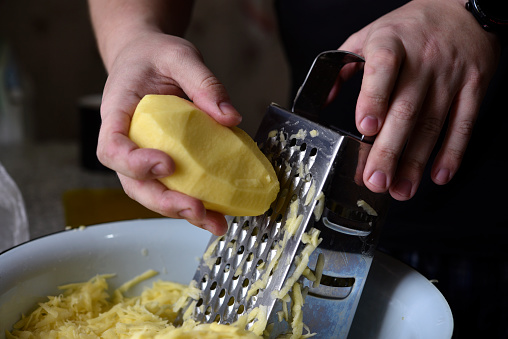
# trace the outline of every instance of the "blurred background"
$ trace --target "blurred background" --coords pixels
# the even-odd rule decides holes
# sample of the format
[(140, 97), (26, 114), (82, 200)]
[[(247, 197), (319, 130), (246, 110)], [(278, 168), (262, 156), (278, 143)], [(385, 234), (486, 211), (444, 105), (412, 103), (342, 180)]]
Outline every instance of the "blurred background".
[[(100, 122), (99, 111), (100, 96), (107, 77), (96, 47), (86, 0), (0, 0), (0, 251), (15, 243), (72, 227), (124, 219), (158, 217), (124, 195), (115, 173), (100, 166), (94, 154)], [(507, 126), (505, 97), (507, 63), (501, 63), (502, 69), (494, 80), (494, 91), (485, 103), (482, 125), (478, 123), (462, 169), (446, 189), (429, 190), (430, 195), (420, 194), (407, 203), (398, 223), (384, 229), (385, 244), (399, 252), (396, 257), (401, 258), (429, 278), (439, 280), (438, 286), (452, 306), (456, 322), (456, 336), (467, 338), (479, 332), (478, 337), (496, 337), (487, 333), (504, 333), (500, 338), (506, 338), (508, 261), (506, 239), (507, 220), (496, 210), (499, 193), (508, 191), (505, 180), (494, 181), (506, 168), (506, 158), (495, 145), (504, 145), (503, 127)], [(268, 105), (273, 101), (288, 108), (290, 97), (289, 70), (281, 48), (272, 0), (196, 0), (192, 20), (186, 37), (200, 49), (209, 67), (226, 86), (234, 104), (244, 117), (241, 127), (253, 136)], [(306, 16), (319, 22), (331, 23), (335, 34), (350, 24), (361, 25), (362, 20), (325, 20), (320, 12), (308, 13), (302, 2), (301, 9)], [(312, 21), (301, 23), (288, 14), (289, 28), (299, 30), (301, 39)], [(421, 206), (432, 213), (414, 214), (412, 208), (421, 211)], [(10, 234), (16, 235), (6, 244), (1, 242)], [(297, 48), (295, 56), (300, 57), (305, 53)], [(306, 43), (314, 42), (314, 35), (306, 38)], [(427, 175), (423, 181), (433, 185)], [(320, 25), (321, 29), (332, 30), (326, 25)], [(354, 2), (361, 8), (364, 2)]]
[[(45, 0), (0, 1), (0, 161), (18, 186), (23, 196), (32, 238), (63, 229), (68, 225), (76, 226), (114, 219), (151, 215), (137, 205), (129, 216), (133, 202), (123, 195), (115, 174), (99, 166), (95, 156), (96, 138), (100, 122), (98, 110), (100, 96), (107, 76), (96, 47), (86, 1)], [(241, 127), (253, 136), (268, 105), (273, 101), (287, 107), (288, 99), (288, 71), (280, 45), (271, 0), (217, 0), (213, 1), (197, 0), (187, 36), (201, 51), (209, 67), (226, 86), (234, 104), (244, 117)]]

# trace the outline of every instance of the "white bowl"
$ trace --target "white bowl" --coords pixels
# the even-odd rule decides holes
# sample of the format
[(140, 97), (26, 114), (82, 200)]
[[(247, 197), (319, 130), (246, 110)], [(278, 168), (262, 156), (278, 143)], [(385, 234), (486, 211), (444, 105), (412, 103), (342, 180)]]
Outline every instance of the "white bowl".
[[(160, 274), (133, 289), (130, 294), (139, 294), (142, 288), (159, 279), (170, 280), (186, 284), (192, 279), (198, 262), (210, 238), (210, 234), (181, 220), (167, 219), (149, 219), (105, 224), (61, 232), (28, 242), (0, 254), (0, 338), (5, 338), (5, 333), (19, 318), (21, 313), (26, 313), (38, 302), (45, 300), (45, 296), (58, 294), (57, 286), (69, 283), (86, 281), (96, 274), (115, 273), (115, 277), (109, 280), (110, 285), (114, 288), (148, 269), (156, 269)], [(451, 338), (453, 330), (453, 318), (447, 302), (433, 284), (414, 270), (381, 252), (377, 252), (374, 259), (350, 333), (349, 338), (383, 338), (396, 339), (421, 338), (446, 339)]]

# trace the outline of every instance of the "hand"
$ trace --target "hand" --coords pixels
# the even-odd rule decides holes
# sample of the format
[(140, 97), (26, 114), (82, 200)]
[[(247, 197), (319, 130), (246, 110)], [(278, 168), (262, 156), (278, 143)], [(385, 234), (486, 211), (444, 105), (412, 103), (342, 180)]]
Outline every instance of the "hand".
[(224, 87), (203, 63), (201, 56), (195, 47), (186, 40), (158, 32), (146, 31), (130, 37), (129, 42), (124, 44), (108, 67), (109, 75), (104, 91), (101, 109), (102, 124), (99, 137), (97, 154), (100, 161), (106, 166), (117, 172), (125, 192), (133, 199), (150, 209), (168, 217), (187, 219), (191, 223), (218, 235), (225, 234), (227, 226), (224, 216), (219, 213), (205, 210), (201, 201), (175, 191), (169, 190), (156, 179), (172, 175), (174, 168), (174, 164), (171, 158), (164, 152), (152, 149), (141, 149), (128, 138), (128, 134), (131, 118), (138, 102), (146, 94), (171, 94), (187, 97), (221, 124), (228, 126), (237, 125), (242, 119), (230, 103), (229, 98)]
[[(465, 0), (413, 0), (404, 6), (378, 19), (350, 37), (339, 49), (355, 52), (365, 57), (363, 81), (356, 108), (356, 122), (358, 130), (363, 134), (369, 136), (377, 135), (363, 174), (365, 185), (374, 192), (389, 192), (396, 200), (407, 200), (413, 197), (419, 185), (426, 164), (442, 129), (446, 128), (445, 139), (433, 164), (431, 172), (432, 180), (439, 185), (448, 183), (457, 172), (469, 141), (482, 99), (497, 66), (500, 53), (500, 44), (496, 36), (483, 30), (471, 14), (464, 8)], [(444, 126), (448, 117), (448, 126)]]

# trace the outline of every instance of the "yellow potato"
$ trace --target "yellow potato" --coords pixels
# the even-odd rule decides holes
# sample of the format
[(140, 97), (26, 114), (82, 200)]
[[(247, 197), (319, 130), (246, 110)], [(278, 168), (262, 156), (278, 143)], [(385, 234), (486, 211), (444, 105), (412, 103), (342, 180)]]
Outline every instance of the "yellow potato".
[(147, 95), (139, 103), (133, 116), (130, 128), (129, 136), (139, 147), (160, 149), (171, 156), (176, 166), (174, 174), (160, 180), (168, 188), (202, 200), (206, 208), (234, 216), (253, 216), (263, 214), (275, 199), (279, 190), (279, 183), (273, 167), (248, 134), (236, 127), (230, 128), (221, 125), (190, 102), (177, 96), (163, 95)]

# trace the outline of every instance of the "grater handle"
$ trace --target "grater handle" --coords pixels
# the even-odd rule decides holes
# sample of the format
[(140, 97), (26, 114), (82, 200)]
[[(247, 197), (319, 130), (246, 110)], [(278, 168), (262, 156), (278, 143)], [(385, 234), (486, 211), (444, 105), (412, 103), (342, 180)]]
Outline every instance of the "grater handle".
[(319, 113), (325, 105), (330, 92), (332, 89), (343, 66), (349, 63), (356, 62), (364, 62), (364, 59), (360, 56), (351, 52), (336, 50), (321, 52), (315, 59), (303, 83), (297, 93), (292, 108), (292, 112), (309, 119), (315, 122), (319, 122)]

